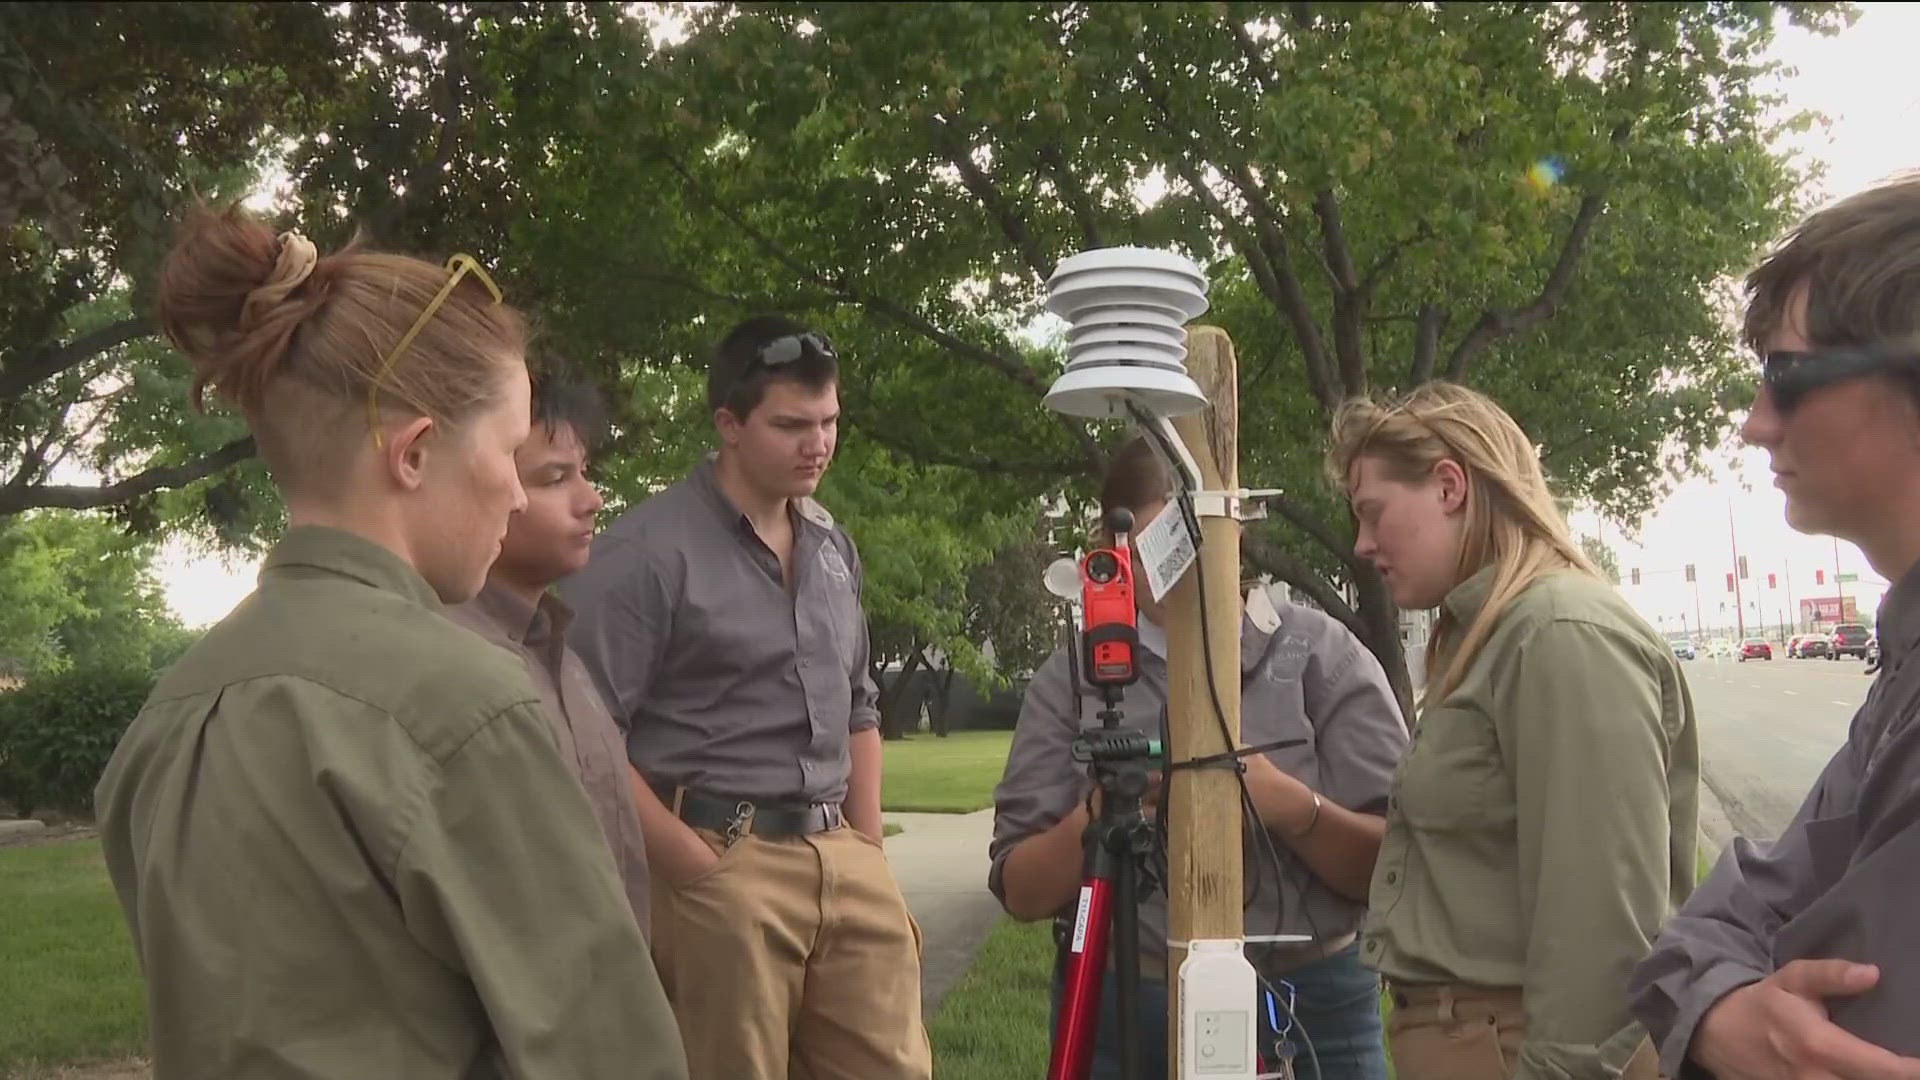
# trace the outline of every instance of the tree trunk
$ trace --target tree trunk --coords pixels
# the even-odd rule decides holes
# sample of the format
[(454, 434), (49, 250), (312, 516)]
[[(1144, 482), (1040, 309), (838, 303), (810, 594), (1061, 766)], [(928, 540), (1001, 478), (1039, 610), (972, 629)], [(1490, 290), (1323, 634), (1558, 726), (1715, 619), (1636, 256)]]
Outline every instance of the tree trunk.
[(952, 687), (956, 672), (950, 663), (939, 678), (936, 694), (930, 705), (930, 710), (933, 732), (937, 737), (946, 738), (949, 733), (949, 721)]
[(1399, 630), (1399, 613), (1378, 571), (1368, 564), (1354, 570), (1362, 640), (1382, 664), (1401, 708), (1404, 722), (1411, 728), (1414, 715), (1412, 685)]
[(923, 660), (922, 650), (916, 647), (908, 655), (892, 685), (883, 691), (880, 703), (880, 729), (883, 740), (892, 741), (904, 738), (903, 720), (900, 707), (912, 683), (913, 677)]

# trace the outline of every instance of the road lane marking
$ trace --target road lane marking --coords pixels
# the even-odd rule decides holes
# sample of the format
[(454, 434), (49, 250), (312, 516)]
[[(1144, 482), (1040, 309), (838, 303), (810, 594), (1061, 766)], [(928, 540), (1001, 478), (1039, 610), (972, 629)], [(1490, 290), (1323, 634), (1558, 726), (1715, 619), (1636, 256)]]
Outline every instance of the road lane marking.
[(1797, 696), (1797, 691), (1789, 689), (1784, 689), (1783, 692), (1788, 695)]
[(1835, 705), (1846, 707), (1850, 707), (1855, 703), (1839, 700), (1832, 700), (1831, 703)]

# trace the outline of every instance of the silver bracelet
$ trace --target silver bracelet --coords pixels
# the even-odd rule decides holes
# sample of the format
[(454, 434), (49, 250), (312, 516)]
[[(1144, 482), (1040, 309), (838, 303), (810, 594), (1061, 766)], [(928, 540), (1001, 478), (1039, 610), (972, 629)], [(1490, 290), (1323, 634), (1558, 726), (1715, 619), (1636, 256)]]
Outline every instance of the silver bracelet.
[(1308, 823), (1304, 828), (1288, 836), (1288, 840), (1298, 840), (1306, 838), (1316, 828), (1321, 813), (1322, 799), (1318, 793), (1309, 789), (1313, 804), (1313, 809)]

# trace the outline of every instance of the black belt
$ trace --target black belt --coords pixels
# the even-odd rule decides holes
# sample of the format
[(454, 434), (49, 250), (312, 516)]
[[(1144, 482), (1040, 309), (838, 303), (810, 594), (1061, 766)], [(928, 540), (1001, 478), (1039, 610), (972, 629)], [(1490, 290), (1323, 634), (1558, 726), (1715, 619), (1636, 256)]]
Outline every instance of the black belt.
[(841, 804), (835, 803), (794, 804), (758, 803), (748, 799), (712, 794), (691, 789), (655, 784), (654, 788), (666, 806), (690, 826), (717, 831), (730, 843), (742, 836), (781, 837), (803, 836), (839, 828), (844, 822)]

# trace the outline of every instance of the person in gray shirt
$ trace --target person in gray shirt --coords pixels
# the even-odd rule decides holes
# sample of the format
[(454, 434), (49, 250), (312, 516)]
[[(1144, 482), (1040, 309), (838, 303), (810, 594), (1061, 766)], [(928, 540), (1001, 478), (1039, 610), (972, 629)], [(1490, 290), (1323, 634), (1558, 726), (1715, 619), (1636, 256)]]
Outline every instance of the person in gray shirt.
[(1762, 357), (1761, 387), (1741, 436), (1769, 453), (1789, 524), (1801, 532), (1832, 535), (1857, 543), (1875, 569), (1895, 583), (1877, 617), (1884, 662), (1842, 745), (1782, 835), (1771, 847), (1738, 838), (1631, 977), (1631, 1004), (1660, 1047), (1663, 1074), (1753, 1080), (1793, 1077), (1920, 1077), (1920, 921), (1913, 914), (1920, 863), (1920, 664), (1907, 665), (1920, 636), (1920, 174), (1910, 174), (1840, 201), (1810, 217), (1749, 276), (1744, 338)]
[(826, 338), (784, 318), (763, 315), (734, 326), (714, 352), (707, 389), (721, 448), (685, 478), (629, 510), (596, 539), (587, 568), (560, 587), (576, 614), (568, 636), (625, 726), (652, 877), (653, 955), (682, 1030), (692, 1075), (710, 1080), (929, 1080), (930, 1052), (920, 1014), (919, 934), (881, 849), (881, 754), (858, 552), (828, 511), (812, 498), (837, 446), (838, 360)]
[[(1292, 987), (1295, 1011), (1316, 1053), (1299, 1057), (1295, 1066), (1311, 1080), (1383, 1080), (1387, 1076), (1376, 976), (1361, 963), (1356, 938), (1381, 837), (1393, 774), (1409, 738), (1393, 691), (1379, 662), (1344, 625), (1326, 613), (1288, 603), (1274, 604), (1257, 588), (1248, 597), (1241, 630), (1242, 741), (1249, 746), (1298, 737), (1304, 744), (1249, 756), (1244, 779), (1279, 860), (1277, 867), (1255, 835), (1248, 835), (1246, 875), (1252, 897), (1244, 915), (1248, 935), (1299, 934), (1312, 939), (1300, 945), (1251, 945), (1248, 956), (1275, 985)], [(1079, 730), (1099, 725), (1100, 692), (1074, 679), (1071, 656), (1063, 649), (1041, 665), (1027, 688), (1002, 781), (996, 789), (989, 887), (1015, 918), (1036, 921), (1069, 909), (1081, 882), (1081, 836), (1093, 815), (1091, 783), (1070, 752)], [(1119, 1026), (1140, 1024), (1143, 1076), (1167, 1076), (1167, 897), (1157, 889), (1140, 903), (1143, 984), (1138, 1018), (1120, 1019), (1110, 964), (1091, 1075), (1096, 1080), (1118, 1077)], [(1126, 507), (1142, 528), (1165, 507), (1172, 482), (1147, 442), (1137, 438), (1115, 454), (1101, 489), (1102, 510)], [(1166, 642), (1160, 606), (1138, 592), (1141, 680), (1125, 689), (1123, 724), (1158, 735), (1167, 704)]]

